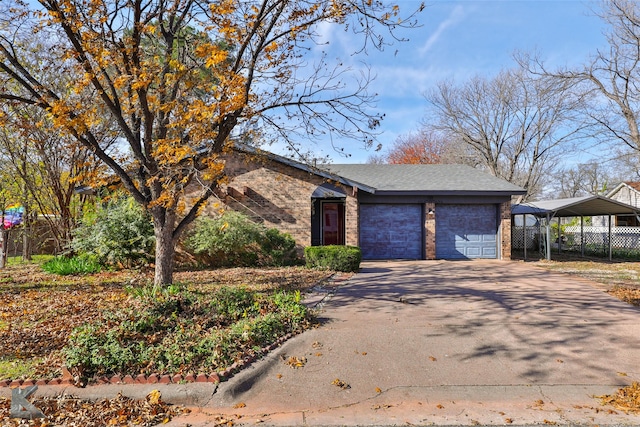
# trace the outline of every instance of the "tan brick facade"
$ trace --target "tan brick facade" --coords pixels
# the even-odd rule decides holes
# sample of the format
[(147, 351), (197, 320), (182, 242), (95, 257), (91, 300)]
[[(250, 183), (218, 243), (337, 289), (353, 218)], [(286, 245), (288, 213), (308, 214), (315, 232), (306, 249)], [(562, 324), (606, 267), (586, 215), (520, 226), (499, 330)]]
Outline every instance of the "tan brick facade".
[[(234, 155), (227, 159), (225, 169), (229, 179), (227, 184), (222, 186), (222, 192), (219, 196), (226, 208), (244, 213), (255, 221), (289, 234), (295, 239), (300, 255), (306, 246), (321, 244), (318, 238), (320, 227), (320, 213), (313, 210), (322, 210), (320, 201), (314, 202), (314, 192), (328, 183), (343, 193), (335, 196), (344, 201), (344, 240), (347, 245), (360, 246), (359, 223), (360, 206), (356, 188), (340, 184), (310, 172), (304, 168), (296, 167), (278, 161), (246, 155)], [(424, 247), (423, 254), (424, 258), (430, 260), (436, 259), (436, 240), (437, 202), (423, 201), (422, 206), (424, 220), (422, 234)], [(508, 201), (494, 205), (499, 207), (499, 246), (496, 257), (503, 259), (511, 259), (511, 205)], [(203, 210), (202, 215), (214, 215), (220, 210), (220, 206), (212, 203)], [(477, 198), (468, 202), (459, 198), (454, 203), (464, 204), (477, 202)], [(384, 197), (380, 197), (372, 203), (388, 203)], [(369, 200), (362, 203), (371, 204), (371, 194), (365, 193)], [(336, 198), (323, 199), (333, 204)], [(403, 204), (403, 200), (399, 199), (393, 203)]]
[[(222, 187), (224, 193), (221, 196), (227, 208), (244, 213), (256, 221), (270, 228), (276, 228), (280, 231), (291, 235), (296, 240), (300, 253), (304, 247), (311, 245), (312, 223), (312, 195), (319, 186), (328, 182), (328, 180), (314, 174), (281, 163), (268, 160), (257, 160), (247, 157), (238, 155), (227, 159), (225, 169), (230, 181)], [(345, 212), (345, 244), (358, 246), (358, 204), (353, 188), (341, 187), (346, 195)], [(213, 215), (219, 207), (211, 205), (205, 208), (201, 215)]]
[(506, 260), (511, 259), (511, 231), (512, 227), (511, 212), (511, 201), (505, 202), (500, 205), (500, 227), (501, 245), (501, 249), (500, 258)]
[(435, 211), (435, 203), (425, 203), (425, 239), (426, 247), (425, 249), (426, 259), (431, 260), (436, 259), (436, 241), (435, 236), (436, 232)]

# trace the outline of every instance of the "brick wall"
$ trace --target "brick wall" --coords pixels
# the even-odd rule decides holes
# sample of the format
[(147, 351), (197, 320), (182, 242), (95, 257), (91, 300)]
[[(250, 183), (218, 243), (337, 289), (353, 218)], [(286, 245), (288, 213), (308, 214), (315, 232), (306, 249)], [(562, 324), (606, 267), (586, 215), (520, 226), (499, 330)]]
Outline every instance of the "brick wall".
[(505, 202), (500, 205), (500, 209), (501, 245), (501, 259), (507, 260), (511, 259), (511, 222), (512, 224), (511, 215), (511, 201)]
[[(276, 228), (280, 231), (289, 234), (295, 239), (300, 251), (311, 244), (311, 225), (312, 203), (311, 197), (314, 191), (327, 180), (311, 173), (280, 163), (244, 155), (235, 155), (227, 159), (225, 169), (229, 179), (228, 184), (222, 186), (223, 192), (221, 196), (227, 208), (241, 212), (270, 228)], [(357, 225), (358, 203), (351, 188), (344, 188), (347, 198), (345, 209), (345, 239), (347, 244), (357, 245), (358, 239)], [(203, 210), (202, 215), (214, 215), (221, 207), (211, 204)]]
[[(436, 243), (435, 236), (436, 232), (435, 213), (435, 203), (425, 203), (425, 241), (426, 247), (425, 249), (426, 259), (431, 260), (436, 259)], [(429, 212), (433, 212), (430, 215)]]

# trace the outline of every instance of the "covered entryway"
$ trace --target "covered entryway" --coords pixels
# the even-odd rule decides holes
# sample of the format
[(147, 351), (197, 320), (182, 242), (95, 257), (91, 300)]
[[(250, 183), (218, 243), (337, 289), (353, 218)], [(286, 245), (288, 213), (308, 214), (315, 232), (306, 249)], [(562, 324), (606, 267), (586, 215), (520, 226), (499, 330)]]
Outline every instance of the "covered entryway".
[(360, 246), (363, 258), (367, 260), (386, 259), (423, 259), (423, 239), (423, 205), (417, 204), (360, 204)]
[(311, 214), (312, 234), (312, 245), (345, 245), (345, 207), (346, 195), (343, 190), (329, 183), (326, 183), (316, 188), (312, 196), (312, 210)]
[(466, 204), (437, 204), (436, 209), (436, 257), (442, 259), (456, 259), (479, 258), (493, 259), (498, 258), (498, 223), (497, 219), (498, 207), (493, 204), (470, 205)]

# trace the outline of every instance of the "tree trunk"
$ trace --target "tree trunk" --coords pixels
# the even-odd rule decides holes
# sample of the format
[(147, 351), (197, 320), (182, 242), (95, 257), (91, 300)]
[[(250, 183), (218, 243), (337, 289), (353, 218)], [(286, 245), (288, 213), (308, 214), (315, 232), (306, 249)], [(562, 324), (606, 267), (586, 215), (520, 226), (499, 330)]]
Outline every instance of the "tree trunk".
[(8, 246), (9, 236), (9, 230), (4, 228), (2, 224), (0, 224), (0, 270), (6, 266)]
[(174, 266), (175, 250), (175, 243), (173, 235), (175, 222), (175, 215), (171, 212), (167, 212), (165, 209), (159, 208), (153, 212), (154, 219), (155, 251), (155, 264), (154, 285), (168, 285), (172, 283)]
[[(32, 224), (31, 218), (31, 214), (26, 208), (23, 217), (23, 232), (22, 257), (23, 261), (32, 261), (32, 246), (31, 244), (32, 236), (31, 234), (33, 229)], [(27, 206), (26, 203), (22, 206)]]
[(22, 255), (23, 261), (32, 261), (31, 238), (31, 227), (25, 223), (23, 230)]

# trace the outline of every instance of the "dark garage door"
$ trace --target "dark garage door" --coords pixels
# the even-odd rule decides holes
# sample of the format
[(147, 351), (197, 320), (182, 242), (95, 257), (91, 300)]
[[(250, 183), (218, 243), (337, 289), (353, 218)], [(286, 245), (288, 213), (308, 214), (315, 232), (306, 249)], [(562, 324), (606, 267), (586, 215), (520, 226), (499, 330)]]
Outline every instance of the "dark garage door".
[(362, 204), (360, 208), (360, 243), (363, 259), (422, 259), (423, 225), (422, 205), (404, 204)]
[(497, 258), (497, 205), (461, 205), (457, 204), (445, 205), (437, 204), (436, 209), (436, 257), (442, 259), (483, 258)]

